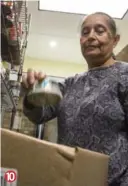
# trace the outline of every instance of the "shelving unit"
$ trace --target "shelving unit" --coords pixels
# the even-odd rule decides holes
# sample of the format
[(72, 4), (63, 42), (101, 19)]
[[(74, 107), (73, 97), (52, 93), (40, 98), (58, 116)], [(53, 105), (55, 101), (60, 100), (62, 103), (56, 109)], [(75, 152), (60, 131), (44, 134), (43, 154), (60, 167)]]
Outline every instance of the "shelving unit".
[(1, 74), (1, 88), (2, 86), (1, 91), (1, 97), (3, 98), (2, 100), (3, 102), (2, 107), (4, 107), (5, 109), (9, 109), (8, 110), (13, 108), (16, 109), (16, 100), (15, 102), (13, 94), (10, 83), (8, 80), (7, 75), (5, 75)]
[(11, 116), (9, 127), (11, 129), (14, 121), (15, 115), (18, 109), (18, 104), (20, 93), (20, 86), (23, 69), (23, 66), (25, 54), (27, 46), (27, 42), (29, 31), (30, 20), (31, 16), (28, 13), (27, 5), (27, 1), (1, 1), (1, 54), (1, 105), (1, 115), (3, 119), (5, 111), (6, 112), (10, 112)]

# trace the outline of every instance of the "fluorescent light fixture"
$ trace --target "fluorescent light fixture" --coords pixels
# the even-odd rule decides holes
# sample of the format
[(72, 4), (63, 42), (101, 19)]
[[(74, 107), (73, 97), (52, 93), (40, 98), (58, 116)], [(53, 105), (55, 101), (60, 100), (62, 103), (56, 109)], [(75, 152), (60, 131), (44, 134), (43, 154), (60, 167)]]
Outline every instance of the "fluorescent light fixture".
[(55, 48), (57, 45), (56, 41), (52, 41), (51, 40), (50, 45), (51, 48)]
[(91, 13), (98, 12), (104, 12), (108, 14), (114, 18), (116, 18), (121, 19), (124, 15), (128, 9), (128, 0), (62, 0), (40, 0), (39, 3), (39, 9), (42, 10), (54, 11), (61, 12), (76, 14), (87, 15)]

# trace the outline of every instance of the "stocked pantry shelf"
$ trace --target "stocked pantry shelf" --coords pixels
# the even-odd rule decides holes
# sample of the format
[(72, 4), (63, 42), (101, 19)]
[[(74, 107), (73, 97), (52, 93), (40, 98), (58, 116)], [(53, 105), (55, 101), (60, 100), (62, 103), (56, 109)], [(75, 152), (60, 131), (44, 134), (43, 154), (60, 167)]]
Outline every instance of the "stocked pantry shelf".
[(27, 44), (27, 40), (29, 31), (30, 19), (30, 15), (28, 14), (27, 3), (26, 1), (16, 1), (10, 0), (12, 1), (1, 1), (1, 54), (1, 73), (0, 71), (1, 77), (1, 104), (2, 110), (7, 111), (16, 112), (20, 93), (20, 86), (22, 74), (24, 60)]
[(13, 92), (12, 91), (11, 86), (8, 80), (7, 81), (7, 76), (2, 74), (1, 75), (1, 98), (2, 96), (1, 104), (3, 108), (4, 109), (9, 111), (9, 110), (14, 108), (15, 110), (16, 108), (16, 102), (14, 98)]
[(27, 12), (26, 1), (10, 1), (4, 2), (1, 2), (1, 29), (1, 52), (2, 60), (11, 63), (12, 67), (15, 65), (21, 65), (22, 62), (21, 59), (23, 53), (24, 47), (25, 49), (27, 44), (27, 40), (29, 25), (29, 17)]

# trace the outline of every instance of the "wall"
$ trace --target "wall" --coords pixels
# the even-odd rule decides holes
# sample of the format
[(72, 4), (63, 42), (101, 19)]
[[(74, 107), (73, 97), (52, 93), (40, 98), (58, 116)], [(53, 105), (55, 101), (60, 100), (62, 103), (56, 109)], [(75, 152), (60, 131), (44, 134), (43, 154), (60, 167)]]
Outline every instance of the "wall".
[(32, 68), (36, 70), (36, 71), (40, 71), (41, 70), (45, 72), (46, 74), (56, 76), (65, 77), (73, 75), (77, 73), (81, 73), (82, 72), (87, 71), (87, 66), (86, 62), (82, 64), (71, 63), (59, 62), (54, 62), (41, 60), (28, 57), (25, 58), (24, 67), (24, 72), (26, 72), (28, 68)]

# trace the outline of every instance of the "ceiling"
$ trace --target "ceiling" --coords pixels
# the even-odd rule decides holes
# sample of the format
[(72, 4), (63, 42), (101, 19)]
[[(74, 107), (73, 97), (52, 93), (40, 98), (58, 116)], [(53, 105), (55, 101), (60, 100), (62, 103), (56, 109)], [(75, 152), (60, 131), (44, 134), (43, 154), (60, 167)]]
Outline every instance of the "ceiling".
[[(28, 46), (27, 50), (26, 55), (30, 57), (48, 61), (67, 62), (79, 63), (83, 63), (84, 60), (81, 54), (79, 42), (79, 34), (81, 21), (82, 21), (84, 16), (80, 15), (55, 12), (41, 11), (38, 10), (38, 2), (36, 1), (28, 1), (28, 9), (29, 11), (32, 15), (30, 28), (30, 32), (28, 40)], [(118, 54), (128, 43), (128, 11), (127, 13), (123, 19), (124, 20), (116, 20), (118, 30), (121, 36), (121, 39), (118, 45), (115, 50), (115, 54)], [(49, 43), (52, 41), (56, 41), (56, 47), (51, 47)]]

